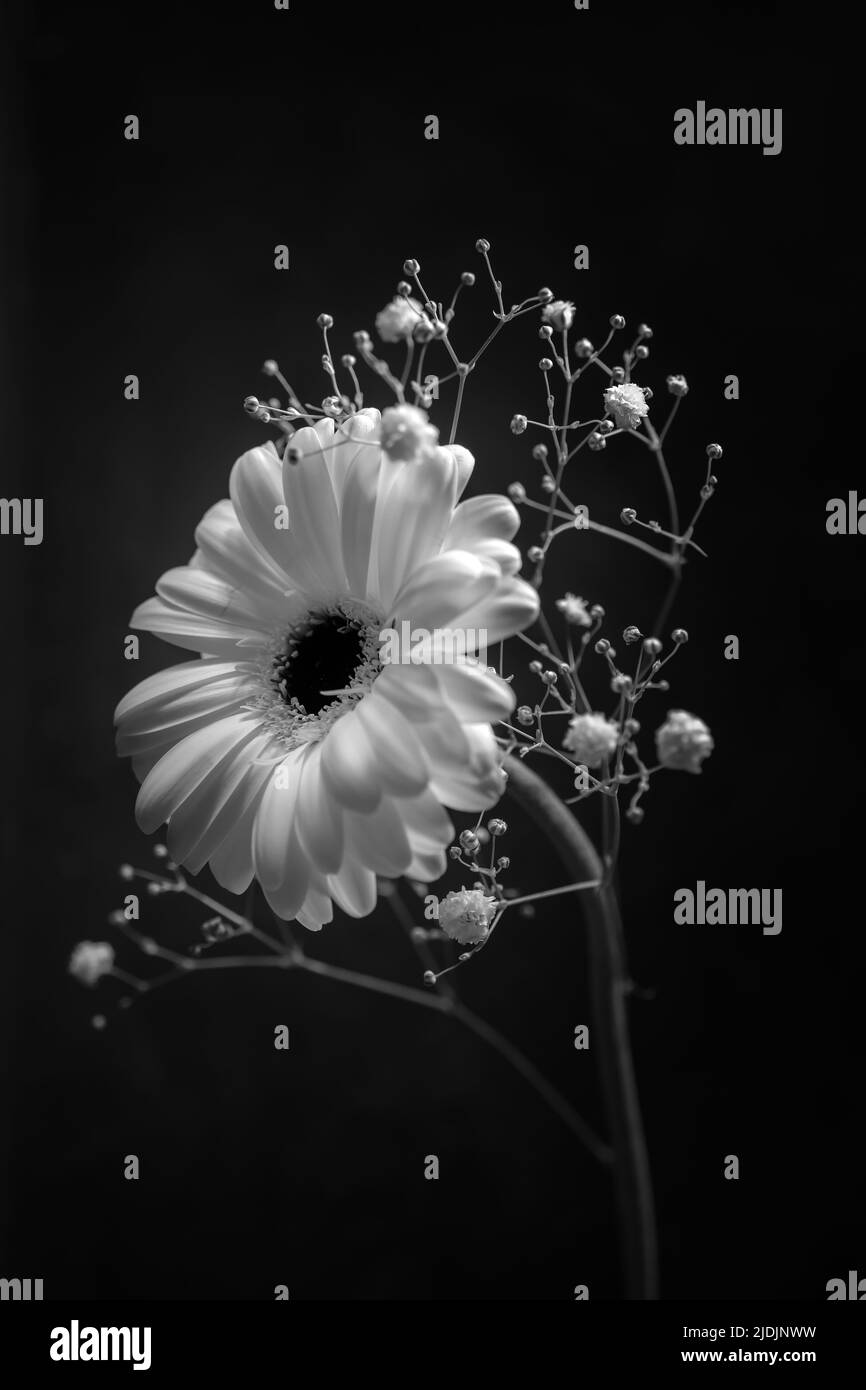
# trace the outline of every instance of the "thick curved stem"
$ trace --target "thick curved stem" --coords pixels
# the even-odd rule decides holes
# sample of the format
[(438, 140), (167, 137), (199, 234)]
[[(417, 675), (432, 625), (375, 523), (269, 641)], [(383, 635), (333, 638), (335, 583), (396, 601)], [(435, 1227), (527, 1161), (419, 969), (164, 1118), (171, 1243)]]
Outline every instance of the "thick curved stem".
[[(658, 1296), (657, 1255), (653, 1194), (629, 1040), (626, 1001), (629, 988), (624, 956), (622, 925), (615, 890), (608, 880), (600, 887), (580, 894), (587, 915), (592, 996), (594, 1049), (599, 1057), (603, 1094), (614, 1156), (616, 1198), (626, 1280), (626, 1297), (635, 1300), (655, 1300)], [(605, 879), (603, 867), (594, 845), (567, 807), (535, 772), (519, 759), (507, 757), (508, 792), (546, 832), (572, 879)]]

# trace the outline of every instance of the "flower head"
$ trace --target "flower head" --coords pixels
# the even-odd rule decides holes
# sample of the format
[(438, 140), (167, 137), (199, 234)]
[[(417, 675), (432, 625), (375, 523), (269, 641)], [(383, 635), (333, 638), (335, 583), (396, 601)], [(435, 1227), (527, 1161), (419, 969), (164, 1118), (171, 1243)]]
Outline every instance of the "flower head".
[(575, 305), (569, 301), (556, 300), (546, 304), (542, 310), (542, 321), (559, 330), (566, 330), (572, 328), (575, 312)]
[(84, 940), (76, 945), (69, 959), (68, 972), (82, 983), (90, 987), (94, 987), (100, 978), (111, 973), (114, 964), (115, 954), (113, 947), (107, 942), (95, 942)]
[(390, 343), (411, 339), (419, 328), (432, 331), (433, 326), (418, 300), (407, 296), (398, 296), (376, 315), (375, 326), (382, 341)]
[[(444, 806), (473, 813), (492, 807), (503, 791), (502, 756), (490, 724), (509, 715), (516, 701), (509, 684), (473, 660), (471, 642), (496, 642), (532, 623), (538, 611), (538, 594), (517, 576), (521, 554), (510, 542), (520, 522), (509, 500), (496, 494), (458, 502), (475, 462), (461, 446), (433, 447), (422, 468), (383, 452), (379, 411), (363, 409), (339, 426), (329, 418), (293, 433), (294, 461), (282, 461), (271, 444), (249, 450), (233, 467), (228, 498), (211, 508), (198, 525), (192, 561), (161, 576), (156, 594), (136, 609), (130, 624), (189, 650), (195, 658), (152, 675), (127, 694), (116, 710), (119, 754), (130, 756), (141, 785), (135, 812), (145, 834), (166, 823), (171, 860), (197, 874), (207, 863), (221, 886), (239, 895), (257, 878), (274, 913), (315, 930), (332, 919), (334, 902), (352, 916), (363, 917), (375, 907), (377, 875), (429, 882), (443, 874), (454, 829)], [(420, 629), (459, 631), (465, 638), (466, 658), (438, 665), (381, 662), (382, 632), (405, 621)]]
[(670, 710), (665, 722), (656, 732), (655, 738), (657, 751), (660, 762), (669, 769), (686, 771), (695, 774), (700, 773), (702, 761), (712, 753), (714, 742), (709, 729), (701, 719), (683, 710)]
[(556, 600), (556, 607), (562, 613), (568, 623), (576, 626), (588, 628), (592, 625), (592, 620), (585, 600), (568, 592), (563, 598)]
[(384, 410), (381, 420), (381, 444), (386, 454), (393, 460), (406, 462), (420, 461), (431, 453), (438, 441), (438, 430), (430, 424), (426, 412), (412, 405), (400, 404)]
[(604, 399), (607, 410), (612, 414), (619, 428), (636, 429), (642, 418), (648, 415), (648, 406), (646, 402), (643, 388), (633, 383), (610, 386), (604, 393)]
[(575, 757), (576, 761), (589, 767), (597, 766), (615, 751), (619, 735), (619, 726), (601, 714), (595, 713), (575, 715), (571, 720), (563, 740), (563, 747)]
[(461, 944), (477, 944), (486, 938), (496, 910), (496, 900), (477, 889), (471, 890), (462, 889), (458, 891), (452, 891), (439, 903), (438, 916), (439, 925), (446, 935)]

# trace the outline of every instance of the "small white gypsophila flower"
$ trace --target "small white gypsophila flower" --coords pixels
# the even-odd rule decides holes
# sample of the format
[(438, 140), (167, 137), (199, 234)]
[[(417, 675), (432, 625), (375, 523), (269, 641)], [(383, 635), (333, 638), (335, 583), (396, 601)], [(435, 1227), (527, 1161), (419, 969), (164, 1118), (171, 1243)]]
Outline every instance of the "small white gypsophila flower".
[(115, 953), (112, 946), (105, 942), (95, 942), (84, 940), (76, 945), (69, 959), (68, 970), (71, 975), (85, 985), (93, 987), (101, 977), (110, 973), (114, 965)]
[(681, 770), (696, 774), (701, 772), (701, 763), (713, 750), (714, 742), (708, 727), (701, 719), (683, 710), (670, 710), (664, 724), (656, 731), (655, 738), (658, 757), (663, 766), (673, 770)]
[(613, 415), (617, 425), (621, 428), (636, 429), (643, 417), (647, 416), (648, 410), (643, 388), (633, 383), (626, 383), (609, 387), (604, 393), (604, 398), (607, 409)]
[(432, 326), (420, 303), (413, 298), (400, 296), (394, 299), (376, 315), (375, 326), (381, 341), (391, 343), (411, 338), (419, 325), (432, 330)]
[(545, 306), (542, 311), (542, 320), (556, 329), (562, 330), (571, 328), (574, 320), (575, 306), (572, 302), (556, 300)]
[(573, 754), (577, 761), (589, 767), (597, 766), (616, 749), (619, 732), (618, 725), (599, 713), (578, 714), (571, 720), (563, 741), (563, 747)]
[(439, 903), (438, 914), (439, 925), (448, 937), (462, 944), (476, 944), (486, 939), (496, 908), (496, 900), (479, 889), (471, 890), (462, 889), (458, 891), (452, 891)]
[(426, 413), (413, 405), (401, 404), (385, 410), (382, 415), (380, 441), (383, 449), (390, 459), (402, 462), (420, 461), (436, 447), (438, 439), (438, 430), (430, 423)]
[(585, 600), (568, 592), (563, 598), (556, 600), (556, 607), (564, 616), (568, 623), (582, 627), (588, 627), (592, 626), (592, 620)]

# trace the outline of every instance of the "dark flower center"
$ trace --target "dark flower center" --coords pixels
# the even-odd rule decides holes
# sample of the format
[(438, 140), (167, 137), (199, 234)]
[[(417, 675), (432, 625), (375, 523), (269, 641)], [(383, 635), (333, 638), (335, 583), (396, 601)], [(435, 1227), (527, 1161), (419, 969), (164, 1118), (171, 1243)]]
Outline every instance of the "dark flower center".
[(339, 614), (310, 614), (288, 634), (283, 652), (275, 659), (272, 678), (274, 686), (287, 704), (297, 701), (307, 714), (317, 714), (336, 697), (322, 692), (340, 691), (351, 685), (353, 676), (363, 659), (363, 636), (362, 625)]

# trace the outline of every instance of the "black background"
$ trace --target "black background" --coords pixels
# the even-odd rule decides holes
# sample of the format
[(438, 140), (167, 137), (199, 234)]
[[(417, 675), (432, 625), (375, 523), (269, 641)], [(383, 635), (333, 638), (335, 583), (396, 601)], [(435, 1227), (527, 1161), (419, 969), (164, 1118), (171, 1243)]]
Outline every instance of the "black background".
[[(333, 9), (296, 0), (286, 14), (262, 0), (240, 6), (23, 8), (6, 23), (6, 201), (3, 494), (45, 497), (44, 544), (3, 537), (8, 760), (4, 934), (10, 1097), (3, 1274), (45, 1278), (46, 1296), (267, 1299), (284, 1282), (296, 1299), (568, 1299), (579, 1282), (597, 1299), (622, 1296), (609, 1180), (525, 1085), (477, 1040), (426, 1011), (307, 976), (236, 973), (195, 978), (115, 1015), (101, 1035), (87, 1021), (118, 993), (108, 981), (91, 997), (64, 973), (75, 941), (110, 937), (105, 915), (121, 901), (118, 862), (151, 863), (133, 819), (134, 777), (113, 753), (112, 708), (131, 683), (181, 655), (147, 638), (134, 673), (121, 654), (129, 614), (167, 567), (187, 561), (199, 515), (226, 491), (230, 463), (262, 436), (239, 409), (247, 393), (267, 394), (258, 365), (275, 355), (307, 400), (326, 394), (315, 314), (333, 313), (335, 352), (390, 298), (406, 256), (417, 256), (433, 297), (447, 298), (464, 268), (480, 275), (462, 299), (453, 338), (472, 352), (493, 323), (475, 238), (489, 237), (508, 303), (546, 284), (578, 305), (578, 328), (598, 343), (613, 311), (655, 328), (643, 381), (665, 409), (664, 376), (683, 371), (691, 383), (667, 451), (684, 510), (697, 498), (708, 440), (725, 444), (714, 498), (673, 617), (692, 637), (672, 668), (672, 695), (641, 711), (648, 732), (676, 705), (705, 717), (717, 741), (702, 776), (656, 778), (641, 828), (625, 828), (620, 881), (634, 979), (653, 995), (632, 1005), (634, 1047), (658, 1204), (664, 1297), (823, 1299), (827, 1279), (866, 1267), (863, 1220), (859, 706), (865, 670), (858, 537), (827, 537), (824, 503), (860, 483), (855, 395), (838, 352), (857, 269), (853, 237), (828, 235), (830, 116), (815, 94), (829, 78), (816, 40), (781, 6), (546, 4)], [(587, 1019), (584, 935), (575, 899), (514, 919), (457, 982), (468, 1003), (509, 1035), (600, 1125), (593, 1055), (573, 1051), (573, 1026)], [(535, 323), (513, 324), (471, 377), (459, 438), (476, 454), (475, 492), (537, 482), (528, 438), (510, 435), (510, 415), (543, 411)], [(611, 540), (578, 536), (551, 577), (550, 601), (567, 587), (605, 605), (613, 639), (631, 621), (647, 630), (662, 595), (662, 572)], [(710, 885), (782, 887), (785, 925), (777, 938), (750, 927), (675, 927), (671, 893), (701, 878)], [(675, 147), (672, 112), (703, 99), (708, 105), (784, 107), (783, 150)], [(663, 507), (649, 455), (622, 442), (583, 462), (577, 494), (608, 525), (630, 504), (646, 517)], [(419, 968), (399, 929), (383, 910), (365, 922), (339, 920), (308, 945), (322, 959), (415, 984)], [(513, 884), (525, 893), (562, 881), (539, 832), (507, 808)], [(144, 901), (147, 930), (185, 944), (202, 916), (185, 903)], [(273, 1026), (291, 1026), (291, 1051), (274, 1052)], [(125, 374), (141, 376), (141, 401), (123, 400)], [(123, 140), (125, 114), (140, 116), (141, 141)], [(275, 244), (289, 244), (291, 270), (273, 270)], [(590, 246), (590, 270), (572, 270), (575, 244)], [(740, 636), (740, 661), (723, 660), (724, 636)], [(137, 1184), (121, 1176), (127, 1153), (142, 1161)], [(440, 1156), (440, 1182), (422, 1179), (428, 1153)], [(722, 1179), (728, 1153), (740, 1155), (740, 1181)], [(723, 400), (726, 374), (739, 375), (741, 400)], [(427, 113), (440, 116), (439, 142), (422, 138)], [(600, 661), (588, 677), (599, 701), (607, 697)]]

